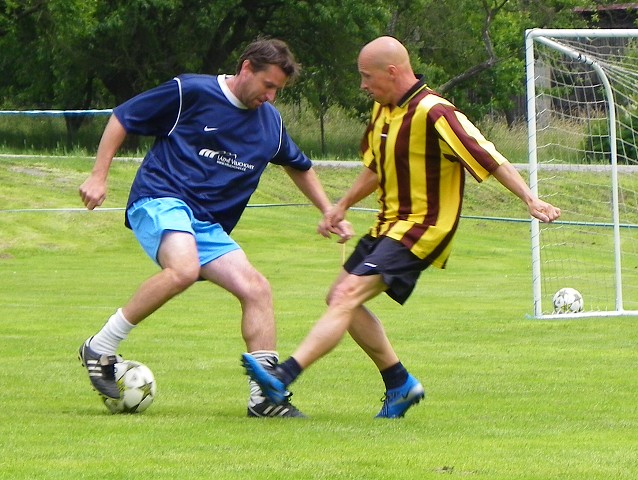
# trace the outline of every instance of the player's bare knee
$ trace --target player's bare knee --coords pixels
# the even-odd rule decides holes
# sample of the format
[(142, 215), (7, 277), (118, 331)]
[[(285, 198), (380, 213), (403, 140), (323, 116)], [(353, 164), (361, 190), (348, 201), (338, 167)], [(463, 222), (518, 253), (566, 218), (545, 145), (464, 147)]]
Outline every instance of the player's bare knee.
[(171, 281), (175, 290), (178, 292), (184, 291), (196, 282), (199, 278), (200, 269), (198, 264), (177, 269), (175, 268), (168, 268), (164, 270), (165, 274), (170, 276)]
[(324, 302), (325, 300), (326, 305), (330, 305), (331, 300), (332, 300), (335, 289), (340, 285), (340, 282), (336, 281), (336, 282), (332, 284), (328, 292), (325, 297)]
[(325, 301), (326, 305), (330, 305), (334, 296), (334, 288), (331, 288), (327, 295), (326, 294)]
[(330, 308), (334, 308), (351, 310), (355, 308), (360, 304), (355, 294), (355, 290), (350, 286), (341, 283), (331, 290), (327, 298), (327, 303)]
[(244, 294), (245, 300), (265, 304), (272, 304), (272, 292), (270, 284), (266, 278), (260, 273), (255, 271), (254, 275), (251, 276), (245, 284), (246, 288)]
[(269, 282), (263, 275), (259, 274), (256, 279), (253, 285), (254, 291), (260, 298), (267, 299), (269, 302), (272, 297), (272, 291), (271, 286)]
[(333, 287), (331, 287), (326, 295), (325, 294), (324, 301), (327, 306), (328, 304), (329, 306), (332, 297)]

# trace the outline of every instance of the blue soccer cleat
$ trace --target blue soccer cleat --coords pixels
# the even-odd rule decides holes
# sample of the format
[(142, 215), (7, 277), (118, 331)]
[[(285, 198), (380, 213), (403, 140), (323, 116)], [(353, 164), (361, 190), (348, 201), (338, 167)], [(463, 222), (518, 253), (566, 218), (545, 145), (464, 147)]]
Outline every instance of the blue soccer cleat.
[(247, 352), (242, 355), (242, 363), (246, 370), (247, 375), (261, 387), (262, 392), (270, 401), (276, 405), (281, 405), (286, 401), (288, 393), (286, 387), (282, 381), (276, 376), (275, 371), (271, 373), (252, 356)]
[(407, 381), (401, 386), (397, 388), (391, 389), (386, 392), (383, 405), (380, 411), (375, 418), (400, 418), (404, 416), (406, 412), (411, 406), (419, 403), (425, 396), (424, 388), (417, 379), (409, 374)]

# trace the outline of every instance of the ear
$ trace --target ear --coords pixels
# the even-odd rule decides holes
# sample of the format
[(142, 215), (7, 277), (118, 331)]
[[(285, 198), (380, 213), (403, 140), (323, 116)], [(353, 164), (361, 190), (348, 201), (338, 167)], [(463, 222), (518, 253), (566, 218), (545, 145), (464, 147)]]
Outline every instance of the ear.
[(241, 71), (246, 71), (250, 73), (254, 73), (254, 71), (251, 62), (247, 59), (246, 59), (242, 62)]

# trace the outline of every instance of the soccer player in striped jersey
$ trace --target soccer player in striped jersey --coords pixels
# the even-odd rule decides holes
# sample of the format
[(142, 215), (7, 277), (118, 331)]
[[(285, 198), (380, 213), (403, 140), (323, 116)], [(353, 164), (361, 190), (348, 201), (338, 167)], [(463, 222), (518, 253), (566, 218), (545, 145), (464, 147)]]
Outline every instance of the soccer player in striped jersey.
[[(181, 75), (157, 87), (142, 93), (115, 108), (102, 136), (92, 173), (78, 190), (86, 207), (91, 210), (102, 204), (106, 197), (107, 175), (113, 158), (128, 134), (154, 136), (156, 140), (138, 170), (130, 191), (125, 220), (148, 255), (161, 267), (160, 271), (141, 284), (130, 300), (110, 317), (100, 331), (83, 343), (79, 353), (94, 388), (104, 397), (119, 398), (120, 394), (114, 378), (114, 365), (118, 360), (116, 351), (135, 326), (171, 299), (199, 280), (207, 280), (224, 288), (238, 299), (242, 308), (241, 332), (247, 348), (266, 369), (277, 363), (275, 323), (270, 285), (266, 278), (253, 267), (240, 247), (230, 236), (266, 168), (270, 163), (282, 166), (297, 186), (322, 213), (328, 213), (331, 205), (308, 159), (287, 134), (280, 114), (272, 104), (278, 91), (298, 75), (299, 67), (286, 43), (275, 39), (264, 39), (251, 43), (240, 57), (235, 75)], [(296, 417), (303, 416), (287, 399), (275, 405), (263, 396), (258, 384), (250, 381), (248, 417)], [(340, 232), (344, 241), (351, 235), (347, 221)]]
[(379, 320), (364, 304), (383, 292), (402, 305), (411, 293), (422, 271), (430, 266), (445, 268), (461, 213), (465, 170), (479, 182), (491, 175), (523, 201), (532, 216), (544, 222), (551, 222), (559, 217), (561, 210), (535, 196), (517, 171), (455, 106), (430, 89), (423, 80), (413, 73), (407, 49), (393, 37), (380, 37), (366, 45), (361, 51), (358, 60), (362, 88), (375, 100), (370, 121), (363, 138), (361, 151), (364, 167), (357, 180), (322, 221), (319, 228), (330, 232), (344, 219), (348, 208), (376, 191), (380, 208), (376, 220), (345, 263), (329, 293), (327, 310), (292, 355), (273, 370), (267, 372), (247, 353), (242, 358), (248, 374), (261, 385), (264, 392), (274, 402), (283, 401), (286, 388), (310, 365), (333, 349), (347, 331), (373, 361), (380, 372), (386, 391), (383, 405), (377, 418), (401, 418), (411, 406), (419, 402), (425, 395), (422, 384), (406, 370), (390, 343)]

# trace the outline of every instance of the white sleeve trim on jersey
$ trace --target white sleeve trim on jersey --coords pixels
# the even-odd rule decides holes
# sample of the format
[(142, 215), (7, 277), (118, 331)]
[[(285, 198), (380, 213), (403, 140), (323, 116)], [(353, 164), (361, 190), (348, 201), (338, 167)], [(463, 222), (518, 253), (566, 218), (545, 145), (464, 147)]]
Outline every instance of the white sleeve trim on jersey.
[(277, 155), (281, 149), (281, 147), (283, 139), (283, 130), (284, 132), (283, 125), (283, 120), (280, 113), (275, 109), (276, 110), (279, 117), (280, 124), (280, 128), (279, 143), (276, 151), (274, 155), (273, 154), (273, 158), (277, 156)]
[(175, 121), (175, 123), (171, 129), (168, 134), (168, 136), (170, 136), (176, 127), (179, 121), (181, 115), (182, 105), (182, 87), (180, 79), (177, 77), (173, 78), (177, 83), (179, 94), (179, 107), (177, 117)]

